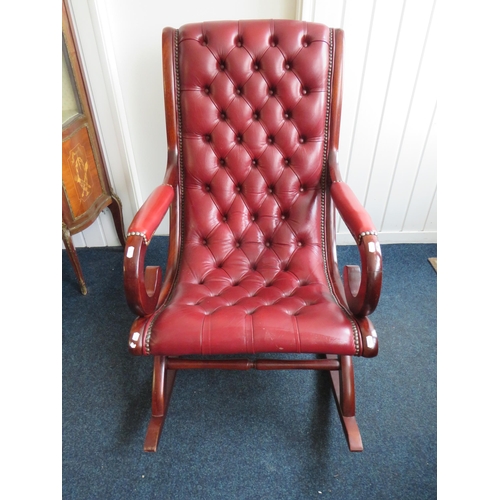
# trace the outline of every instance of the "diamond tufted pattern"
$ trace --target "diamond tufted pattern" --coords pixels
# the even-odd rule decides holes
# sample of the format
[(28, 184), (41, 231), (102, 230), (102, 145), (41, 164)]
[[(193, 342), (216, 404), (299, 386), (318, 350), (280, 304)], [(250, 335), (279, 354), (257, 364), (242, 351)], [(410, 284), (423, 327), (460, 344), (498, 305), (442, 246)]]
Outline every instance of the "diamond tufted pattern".
[(165, 303), (148, 320), (145, 348), (148, 354), (160, 355), (225, 354), (269, 352), (360, 354), (357, 322), (336, 299), (327, 273), (324, 234), (325, 218), (327, 130), (332, 72), (333, 31), (319, 24), (275, 20), (267, 21), (213, 22), (187, 25), (178, 30), (176, 49), (177, 113), (182, 132), (179, 136), (182, 254), (175, 283)]

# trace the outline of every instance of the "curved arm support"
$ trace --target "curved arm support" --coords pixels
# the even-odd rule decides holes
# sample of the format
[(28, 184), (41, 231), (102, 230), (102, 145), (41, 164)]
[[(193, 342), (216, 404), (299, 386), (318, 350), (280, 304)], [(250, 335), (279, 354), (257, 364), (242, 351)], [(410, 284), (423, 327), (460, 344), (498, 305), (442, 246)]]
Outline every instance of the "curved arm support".
[(361, 267), (357, 266), (344, 266), (344, 290), (347, 302), (354, 315), (362, 317), (367, 316), (376, 309), (380, 296), (382, 281), (382, 259), (380, 247), (377, 237), (372, 235), (363, 238), (358, 247), (360, 253)]
[(361, 266), (344, 266), (344, 289), (347, 302), (350, 309), (354, 315), (361, 317), (371, 314), (377, 306), (380, 296), (382, 281), (382, 259), (381, 250), (374, 225), (368, 213), (347, 184), (343, 183), (340, 177), (335, 150), (329, 155), (329, 169), (332, 182), (330, 190), (335, 206), (346, 225), (356, 241), (360, 255)]
[(174, 197), (174, 191), (171, 185), (163, 184), (156, 188), (136, 214), (129, 228), (124, 255), (124, 280), (126, 299), (131, 310), (139, 316), (145, 316), (154, 312), (160, 295), (162, 276), (160, 266), (149, 266), (144, 268), (145, 259), (147, 248), (155, 231), (167, 212)]

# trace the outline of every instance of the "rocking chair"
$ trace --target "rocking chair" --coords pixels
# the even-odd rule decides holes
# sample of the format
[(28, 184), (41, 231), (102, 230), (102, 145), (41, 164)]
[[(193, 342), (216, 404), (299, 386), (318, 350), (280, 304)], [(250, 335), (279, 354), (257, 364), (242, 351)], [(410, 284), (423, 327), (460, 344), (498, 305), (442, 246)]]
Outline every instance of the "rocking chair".
[[(337, 161), (341, 107), (343, 31), (318, 24), (287, 20), (249, 20), (198, 23), (162, 30), (163, 66), (168, 153), (165, 177), (137, 213), (130, 226), (124, 256), (124, 283), (127, 302), (137, 317), (130, 330), (129, 350), (133, 355), (154, 357), (152, 412), (143, 450), (157, 450), (177, 369), (304, 369), (325, 370), (330, 373), (333, 391), (350, 451), (362, 451), (363, 447), (355, 416), (353, 357), (375, 357), (378, 352), (378, 337), (368, 317), (377, 306), (382, 284), (381, 250), (373, 222), (350, 188), (342, 181)], [(154, 233), (170, 208), (170, 235), (165, 280), (159, 266), (145, 266), (145, 255)], [(341, 279), (336, 258), (336, 212), (340, 215), (359, 250), (359, 266), (346, 266)], [(316, 359), (283, 359), (282, 354), (317, 354)], [(275, 359), (258, 355), (271, 352)]]

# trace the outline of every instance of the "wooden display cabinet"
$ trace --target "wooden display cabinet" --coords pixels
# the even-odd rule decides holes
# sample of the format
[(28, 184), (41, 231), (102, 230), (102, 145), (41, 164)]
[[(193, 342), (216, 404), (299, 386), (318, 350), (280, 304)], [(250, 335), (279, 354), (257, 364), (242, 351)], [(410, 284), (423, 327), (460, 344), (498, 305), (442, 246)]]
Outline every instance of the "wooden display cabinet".
[(99, 142), (88, 97), (80, 60), (76, 45), (73, 28), (67, 3), (63, 0), (62, 5), (62, 156), (62, 238), (78, 280), (82, 294), (87, 294), (87, 289), (77, 254), (71, 237), (90, 226), (98, 217), (102, 210), (109, 206), (120, 243), (124, 246), (125, 242), (121, 202), (111, 188)]

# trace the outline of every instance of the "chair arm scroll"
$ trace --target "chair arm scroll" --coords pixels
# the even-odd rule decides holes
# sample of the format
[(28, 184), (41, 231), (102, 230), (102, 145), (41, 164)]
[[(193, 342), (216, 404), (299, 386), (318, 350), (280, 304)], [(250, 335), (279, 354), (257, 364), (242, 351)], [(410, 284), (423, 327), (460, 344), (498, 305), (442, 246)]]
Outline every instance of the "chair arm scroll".
[(168, 184), (162, 184), (155, 189), (136, 214), (129, 227), (124, 255), (124, 280), (126, 299), (131, 310), (140, 316), (150, 315), (155, 310), (160, 293), (162, 278), (161, 268), (157, 266), (144, 266), (146, 251), (155, 231), (166, 214), (174, 197), (174, 188)]
[(332, 182), (330, 190), (335, 206), (344, 222), (356, 241), (360, 256), (361, 266), (344, 266), (343, 277), (344, 291), (348, 305), (353, 314), (359, 317), (367, 316), (374, 311), (379, 301), (382, 283), (382, 258), (380, 245), (374, 225), (368, 213), (348, 185), (341, 181), (338, 171), (338, 166), (335, 159), (336, 154), (331, 154), (329, 165)]

